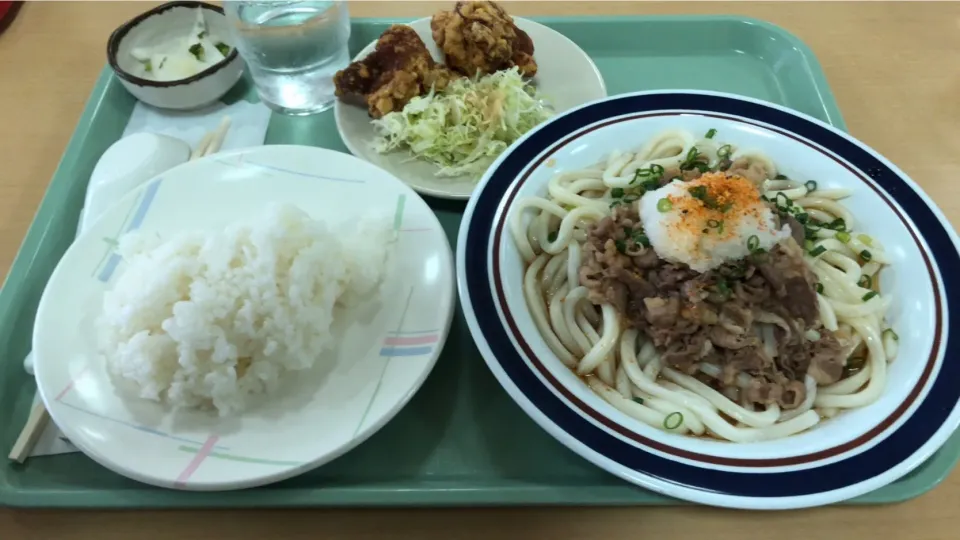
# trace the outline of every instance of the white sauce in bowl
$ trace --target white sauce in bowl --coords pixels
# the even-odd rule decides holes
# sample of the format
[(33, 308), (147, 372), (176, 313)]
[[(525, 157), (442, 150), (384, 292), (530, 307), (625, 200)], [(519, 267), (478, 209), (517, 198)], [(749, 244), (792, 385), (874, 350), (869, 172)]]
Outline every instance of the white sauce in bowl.
[(138, 62), (133, 74), (142, 78), (157, 81), (174, 81), (191, 77), (220, 62), (229, 54), (232, 48), (215, 35), (211, 33), (205, 20), (203, 10), (197, 8), (195, 21), (189, 32), (182, 35), (170, 35), (159, 41), (155, 45), (131, 48), (130, 55)]

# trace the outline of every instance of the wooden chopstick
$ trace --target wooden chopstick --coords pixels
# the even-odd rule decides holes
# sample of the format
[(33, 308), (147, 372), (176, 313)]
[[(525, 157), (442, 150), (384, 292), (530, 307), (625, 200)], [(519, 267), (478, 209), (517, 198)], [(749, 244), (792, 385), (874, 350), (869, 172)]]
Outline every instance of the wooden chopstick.
[[(49, 421), (49, 415), (42, 401), (33, 407), (27, 422), (22, 430), (9, 455), (9, 459), (22, 464), (32, 451), (36, 443)], [(221, 148), (231, 124), (230, 116), (224, 116), (216, 129), (205, 134), (191, 154), (190, 160), (198, 159), (218, 152)]]
[(230, 116), (224, 116), (216, 129), (205, 134), (191, 154), (190, 161), (216, 153), (221, 147), (231, 123)]
[(33, 408), (24, 427), (14, 445), (9, 455), (9, 459), (19, 463), (23, 463), (29, 455), (49, 421), (49, 415), (42, 401), (39, 401)]

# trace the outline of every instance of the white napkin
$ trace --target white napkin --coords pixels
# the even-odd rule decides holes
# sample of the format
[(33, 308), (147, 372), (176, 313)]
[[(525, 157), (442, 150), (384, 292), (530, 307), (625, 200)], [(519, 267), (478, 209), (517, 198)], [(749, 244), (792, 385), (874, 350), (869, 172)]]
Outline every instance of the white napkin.
[[(230, 128), (222, 144), (220, 151), (263, 145), (270, 118), (270, 110), (261, 103), (252, 103), (242, 100), (228, 106), (219, 102), (201, 110), (185, 112), (166, 111), (148, 106), (138, 101), (131, 115), (122, 136), (143, 132), (151, 132), (175, 137), (185, 141), (193, 148), (197, 145), (205, 134), (216, 129), (224, 115), (231, 117)], [(49, 422), (31, 452), (30, 457), (78, 452), (79, 450), (67, 440), (53, 422)], [(34, 396), (34, 405), (40, 400), (39, 396)], [(98, 193), (94, 192), (90, 196), (95, 199)]]

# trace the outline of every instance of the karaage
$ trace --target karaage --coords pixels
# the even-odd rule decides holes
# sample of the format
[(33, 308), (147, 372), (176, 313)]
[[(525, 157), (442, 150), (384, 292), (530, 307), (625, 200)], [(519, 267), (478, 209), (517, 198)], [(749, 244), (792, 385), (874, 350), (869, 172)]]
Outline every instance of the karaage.
[(432, 87), (438, 90), (444, 89), (450, 81), (459, 76), (443, 66), (436, 64), (423, 42), (413, 29), (404, 25), (393, 25), (381, 35), (373, 52), (365, 58), (336, 73), (334, 80), (337, 96), (346, 101), (366, 105), (370, 116), (379, 118), (391, 112), (401, 110), (413, 98), (428, 92)]
[(431, 27), (433, 38), (445, 55), (445, 62), (449, 68), (468, 76), (487, 74), (517, 66), (523, 76), (532, 77), (537, 73), (537, 64), (533, 57), (534, 45), (528, 34), (518, 28), (506, 11), (493, 1), (459, 1), (451, 11), (441, 11), (432, 16)]

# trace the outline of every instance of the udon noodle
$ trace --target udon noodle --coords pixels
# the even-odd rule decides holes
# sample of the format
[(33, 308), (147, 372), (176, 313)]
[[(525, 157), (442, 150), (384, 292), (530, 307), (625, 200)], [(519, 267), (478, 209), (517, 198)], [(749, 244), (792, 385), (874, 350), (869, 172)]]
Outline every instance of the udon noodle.
[[(510, 218), (511, 235), (526, 264), (523, 287), (526, 302), (545, 343), (564, 365), (576, 372), (596, 394), (630, 417), (667, 432), (706, 435), (733, 442), (754, 442), (790, 436), (808, 429), (843, 410), (866, 406), (879, 398), (886, 384), (887, 365), (897, 354), (898, 336), (885, 325), (885, 314), (891, 301), (878, 291), (878, 273), (890, 261), (878, 239), (857, 231), (854, 214), (841, 202), (852, 193), (847, 189), (822, 189), (813, 181), (792, 180), (780, 174), (775, 163), (761, 152), (745, 151), (715, 141), (715, 129), (700, 138), (679, 129), (656, 135), (635, 152), (612, 152), (600, 166), (559, 173), (549, 181), (546, 195), (517, 200)], [(650, 250), (657, 216), (645, 215), (641, 197), (670, 183), (683, 188), (687, 181), (713, 173), (748, 179), (756, 186), (764, 205), (803, 229), (802, 260), (814, 282), (817, 321), (802, 331), (809, 346), (831, 334), (842, 351), (842, 375), (834, 382), (819, 384), (811, 367), (793, 381), (780, 374), (781, 385), (792, 386), (803, 401), (785, 406), (771, 398), (765, 404), (749, 399), (747, 389), (757, 387), (764, 373), (730, 370), (711, 360), (719, 349), (704, 344), (704, 353), (687, 370), (663, 361), (664, 349), (657, 346), (646, 323), (632, 324), (621, 309), (593, 293), (581, 276), (590, 237), (605, 218), (621, 219), (620, 209), (637, 209), (645, 228), (623, 232), (634, 241), (626, 248), (616, 239), (617, 250), (635, 257)], [(750, 329), (738, 328), (740, 338), (756, 340), (755, 353), (777, 363), (778, 339), (790, 334), (789, 317), (754, 307)], [(747, 241), (751, 257), (764, 255), (752, 235)], [(673, 202), (666, 196), (656, 203), (661, 212)], [(697, 274), (680, 264), (680, 271)], [(660, 304), (646, 303), (651, 310)]]

